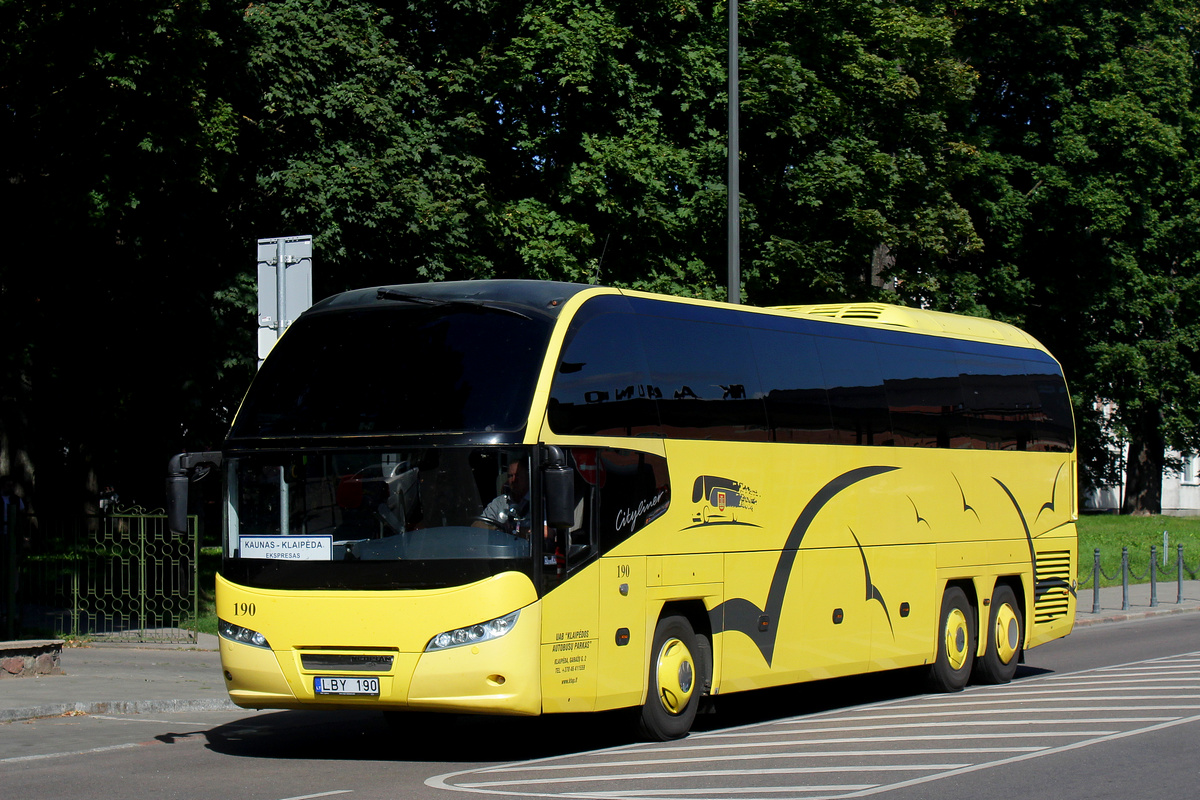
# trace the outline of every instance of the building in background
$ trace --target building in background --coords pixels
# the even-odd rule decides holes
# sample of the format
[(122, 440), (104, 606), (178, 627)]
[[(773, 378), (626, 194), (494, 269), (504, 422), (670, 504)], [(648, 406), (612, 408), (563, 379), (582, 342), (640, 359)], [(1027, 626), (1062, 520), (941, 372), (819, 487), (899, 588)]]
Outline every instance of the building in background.
[[(1180, 466), (1176, 469), (1168, 467), (1163, 473), (1161, 491), (1161, 510), (1163, 515), (1178, 516), (1200, 516), (1200, 456), (1194, 453), (1182, 454), (1175, 451), (1167, 451), (1167, 462), (1177, 461)], [(1081, 510), (1085, 513), (1119, 513), (1124, 496), (1125, 470), (1128, 448), (1124, 442), (1114, 442), (1113, 448), (1121, 466), (1119, 483), (1103, 485), (1097, 488), (1086, 489), (1081, 486)], [(1107, 417), (1111, 415), (1112, 404), (1097, 401), (1096, 407)]]

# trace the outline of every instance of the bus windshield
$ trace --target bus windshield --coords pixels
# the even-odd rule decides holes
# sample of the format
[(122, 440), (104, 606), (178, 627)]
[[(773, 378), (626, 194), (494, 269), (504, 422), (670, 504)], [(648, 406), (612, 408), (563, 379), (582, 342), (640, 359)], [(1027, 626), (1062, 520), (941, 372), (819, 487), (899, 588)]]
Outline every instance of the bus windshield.
[(225, 463), (226, 569), (248, 585), (269, 588), (425, 588), (461, 585), (511, 570), (531, 574), (534, 552), (530, 535), (529, 448), (443, 447), (386, 452), (364, 451), (257, 453), (229, 457)]
[(229, 437), (233, 441), (260, 438), (467, 432), (511, 432), (523, 429), (529, 412), (533, 390), (553, 321), (500, 307), (445, 303), (434, 305), (398, 302), (390, 305), (311, 314), (293, 324), (264, 363), (237, 416)]

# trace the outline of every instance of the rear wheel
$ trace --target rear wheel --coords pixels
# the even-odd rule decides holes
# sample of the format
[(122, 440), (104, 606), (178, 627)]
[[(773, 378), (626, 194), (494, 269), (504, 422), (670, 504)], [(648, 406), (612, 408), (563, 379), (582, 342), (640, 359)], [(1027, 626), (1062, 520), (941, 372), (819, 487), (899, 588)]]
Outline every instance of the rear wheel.
[(979, 661), (976, 668), (977, 676), (980, 682), (994, 684), (1008, 683), (1015, 673), (1023, 641), (1023, 625), (1021, 613), (1013, 590), (1008, 585), (998, 585), (993, 592), (988, 625), (988, 640), (984, 655)]
[(663, 741), (679, 738), (687, 734), (695, 717), (701, 692), (699, 687), (700, 671), (696, 658), (697, 650), (696, 636), (687, 618), (672, 616), (661, 619), (656, 627), (651, 655), (648, 694), (640, 716), (640, 730), (649, 739)]
[(934, 691), (957, 692), (965, 687), (971, 674), (976, 646), (975, 615), (962, 589), (952, 586), (947, 588), (943, 596), (938, 633), (938, 648), (937, 657), (930, 670), (929, 685)]

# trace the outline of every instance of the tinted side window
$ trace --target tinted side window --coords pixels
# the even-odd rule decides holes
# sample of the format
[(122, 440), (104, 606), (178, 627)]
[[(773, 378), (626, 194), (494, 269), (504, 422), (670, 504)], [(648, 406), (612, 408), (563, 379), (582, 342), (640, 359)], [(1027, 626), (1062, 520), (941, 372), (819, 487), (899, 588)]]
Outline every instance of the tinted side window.
[(902, 446), (953, 448), (970, 448), (971, 442), (967, 428), (957, 360), (953, 352), (892, 344), (877, 345), (896, 444)]
[(1028, 363), (1033, 390), (1038, 399), (1038, 413), (1034, 415), (1033, 436), (1029, 450), (1069, 452), (1074, 448), (1074, 427), (1072, 406), (1063, 377), (1055, 370), (1053, 365)]
[(548, 409), (548, 418), (551, 429), (561, 434), (610, 435), (620, 436), (661, 435), (655, 401), (660, 391), (649, 380), (637, 320), (629, 311), (625, 299), (618, 297), (602, 297), (589, 301), (571, 323), (553, 384)]
[(1039, 403), (1026, 371), (1028, 364), (1024, 360), (971, 353), (961, 353), (959, 359), (963, 392), (969, 428), (975, 447), (984, 449), (1027, 450), (1033, 434), (1033, 416)]
[(816, 342), (823, 374), (826, 382), (836, 443), (860, 445), (894, 445), (888, 405), (879, 361), (874, 342), (834, 338), (821, 338)]
[(754, 352), (760, 378), (772, 440), (782, 442), (827, 444), (834, 441), (828, 398), (814, 338), (804, 333), (773, 330), (753, 330), (752, 334)]
[(767, 437), (765, 412), (756, 368), (747, 329), (741, 325), (657, 316), (672, 311), (667, 304), (655, 304), (654, 313), (643, 313), (638, 316), (649, 371), (661, 392), (658, 401), (664, 435), (670, 438), (765, 441)]
[(655, 455), (628, 450), (598, 449), (596, 455), (592, 485), (598, 496), (598, 529), (601, 554), (606, 553), (665, 512), (670, 502), (670, 488), (666, 459)]

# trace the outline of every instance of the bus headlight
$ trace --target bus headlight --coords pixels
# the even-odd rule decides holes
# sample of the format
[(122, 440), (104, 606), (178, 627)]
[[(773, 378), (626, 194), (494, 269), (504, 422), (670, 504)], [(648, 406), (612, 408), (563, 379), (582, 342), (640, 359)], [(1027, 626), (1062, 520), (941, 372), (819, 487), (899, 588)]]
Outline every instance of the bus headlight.
[(440, 633), (433, 638), (426, 647), (426, 652), (440, 650), (497, 639), (508, 633), (515, 624), (519, 616), (519, 610), (505, 616), (482, 623), (466, 627)]
[(262, 633), (219, 619), (218, 628), (220, 636), (235, 642), (263, 648), (270, 649), (270, 645)]

